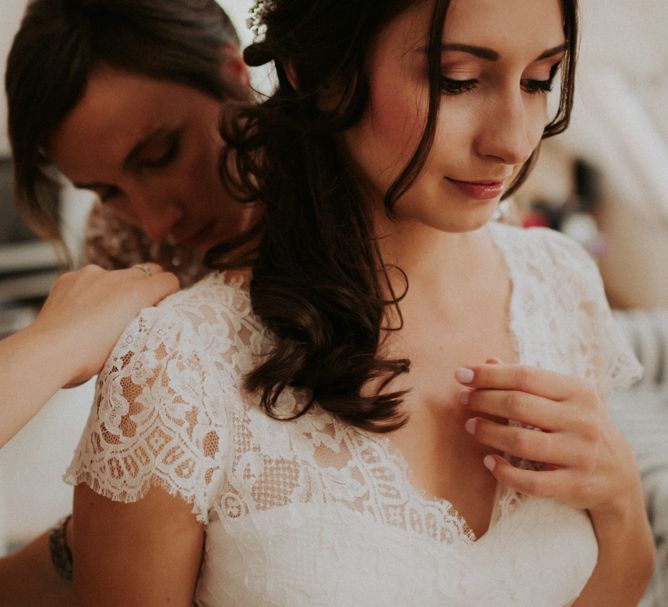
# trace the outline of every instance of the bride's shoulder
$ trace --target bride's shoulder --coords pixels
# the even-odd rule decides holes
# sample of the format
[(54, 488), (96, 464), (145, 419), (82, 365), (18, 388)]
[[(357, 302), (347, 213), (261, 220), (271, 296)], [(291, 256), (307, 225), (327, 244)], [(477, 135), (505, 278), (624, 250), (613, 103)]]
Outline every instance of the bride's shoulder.
[(491, 222), (488, 225), (496, 240), (508, 241), (520, 247), (543, 247), (558, 248), (577, 251), (584, 251), (580, 245), (570, 237), (563, 233), (553, 229), (545, 227), (536, 227), (526, 228), (511, 224)]
[(221, 312), (225, 311), (229, 315), (248, 316), (251, 312), (249, 285), (251, 280), (248, 274), (240, 272), (213, 272), (190, 287), (182, 290), (166, 298), (156, 307), (162, 314), (171, 313), (179, 315), (191, 312), (193, 308), (205, 306), (209, 309)]
[(552, 275), (566, 273), (574, 278), (578, 276), (589, 277), (598, 277), (598, 270), (593, 259), (582, 246), (569, 236), (555, 230), (538, 227), (527, 229), (505, 224), (490, 224), (495, 240), (507, 253), (515, 264), (519, 263), (529, 265), (537, 271)]
[(249, 290), (250, 279), (247, 275), (239, 273), (213, 272), (189, 288), (180, 291), (166, 298), (156, 306), (152, 316), (168, 319), (177, 319), (186, 326), (202, 323), (211, 324), (221, 323), (232, 324), (248, 321), (254, 321)]
[(166, 298), (157, 305), (142, 310), (126, 329), (113, 350), (112, 358), (122, 358), (130, 352), (155, 351), (171, 354), (178, 352), (191, 354), (201, 349), (224, 351), (239, 340), (247, 341), (249, 334), (263, 333), (261, 325), (252, 312), (248, 278), (242, 275), (214, 272), (193, 285)]

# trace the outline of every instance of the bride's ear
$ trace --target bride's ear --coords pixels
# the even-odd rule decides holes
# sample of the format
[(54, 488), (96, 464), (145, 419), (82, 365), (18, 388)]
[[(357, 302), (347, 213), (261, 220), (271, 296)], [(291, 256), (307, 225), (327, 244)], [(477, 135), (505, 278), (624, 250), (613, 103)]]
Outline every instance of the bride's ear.
[(299, 91), (299, 84), (296, 72), (294, 67), (292, 63), (284, 65), (285, 73), (290, 84), (295, 91)]
[[(337, 85), (332, 82), (326, 82), (321, 85), (318, 94), (318, 105), (321, 110), (329, 111), (333, 110), (340, 105), (343, 100), (343, 87)], [(296, 69), (292, 63), (284, 63), (282, 67), (289, 84), (296, 92), (300, 92), (300, 84)]]

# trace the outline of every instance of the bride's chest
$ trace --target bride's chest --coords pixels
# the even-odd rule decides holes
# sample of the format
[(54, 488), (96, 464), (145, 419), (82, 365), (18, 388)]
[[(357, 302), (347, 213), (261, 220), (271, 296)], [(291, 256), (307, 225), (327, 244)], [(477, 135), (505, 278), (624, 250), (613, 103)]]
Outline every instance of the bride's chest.
[(484, 536), (475, 542), (464, 521), (447, 501), (429, 498), (409, 484), (406, 463), (394, 455), (387, 440), (350, 429), (316, 408), (293, 422), (273, 421), (262, 412), (238, 417), (228, 437), (231, 455), (225, 463), (226, 472), (216, 496), (206, 534), (205, 558), (196, 603), (204, 607), (229, 607), (233, 605), (290, 605), (294, 607), (355, 605), (454, 605), (468, 607), (486, 604), (563, 607), (578, 595), (596, 561), (596, 544), (587, 515), (552, 502), (520, 499), (505, 491), (496, 506), (496, 525)]
[[(580, 593), (596, 562), (596, 543), (587, 514), (552, 503), (529, 500), (507, 510), (490, 533), (477, 542), (461, 541), (455, 532), (439, 541), (422, 532), (415, 519), (407, 529), (377, 520), (370, 514), (356, 511), (343, 501), (291, 503), (263, 511), (250, 511), (239, 517), (214, 520), (207, 528), (205, 555), (197, 597), (199, 606), (214, 607), (288, 605), (292, 607), (358, 605), (369, 607), (392, 605), (455, 605), (459, 607), (476, 607), (480, 605), (564, 607)], [(400, 497), (395, 495), (388, 505), (388, 514), (401, 518)], [(420, 524), (434, 525), (433, 517)]]

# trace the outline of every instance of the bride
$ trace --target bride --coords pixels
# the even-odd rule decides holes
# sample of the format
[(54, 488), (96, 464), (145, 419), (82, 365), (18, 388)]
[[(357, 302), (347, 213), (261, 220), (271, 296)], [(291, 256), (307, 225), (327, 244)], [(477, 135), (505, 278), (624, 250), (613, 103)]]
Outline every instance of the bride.
[[(577, 24), (575, 0), (455, 0), (411, 1), (274, 0), (257, 4), (254, 25), (262, 39), (245, 54), (250, 63), (276, 62), (280, 84), (277, 93), (259, 107), (242, 106), (223, 126), (229, 149), (222, 164), (228, 187), (263, 206), (262, 241), (250, 268), (216, 273), (143, 314), (128, 328), (101, 374), (90, 418), (67, 477), (75, 485), (74, 588), (81, 605), (350, 605), (565, 606), (636, 605), (652, 570), (653, 549), (632, 451), (606, 416), (604, 393), (634, 380), (640, 368), (613, 324), (597, 270), (585, 253), (565, 237), (545, 230), (524, 231), (490, 222), (500, 198), (516, 189), (526, 175), (542, 139), (566, 128), (572, 100)], [(549, 118), (547, 98), (561, 71), (561, 96), (557, 116)]]

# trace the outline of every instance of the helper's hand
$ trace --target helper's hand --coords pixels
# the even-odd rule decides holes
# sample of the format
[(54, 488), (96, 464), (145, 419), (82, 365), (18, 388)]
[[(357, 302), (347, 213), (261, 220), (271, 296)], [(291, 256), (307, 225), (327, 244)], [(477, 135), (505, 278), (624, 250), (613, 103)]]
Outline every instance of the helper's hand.
[(157, 264), (147, 263), (122, 270), (106, 271), (97, 266), (89, 265), (75, 272), (65, 273), (58, 278), (35, 321), (28, 330), (42, 333), (45, 339), (56, 338), (59, 343), (68, 344), (61, 354), (71, 360), (71, 375), (67, 385), (71, 386), (84, 382), (99, 371), (124, 329), (142, 308), (152, 306), (179, 288), (178, 280), (173, 274), (166, 272)]

